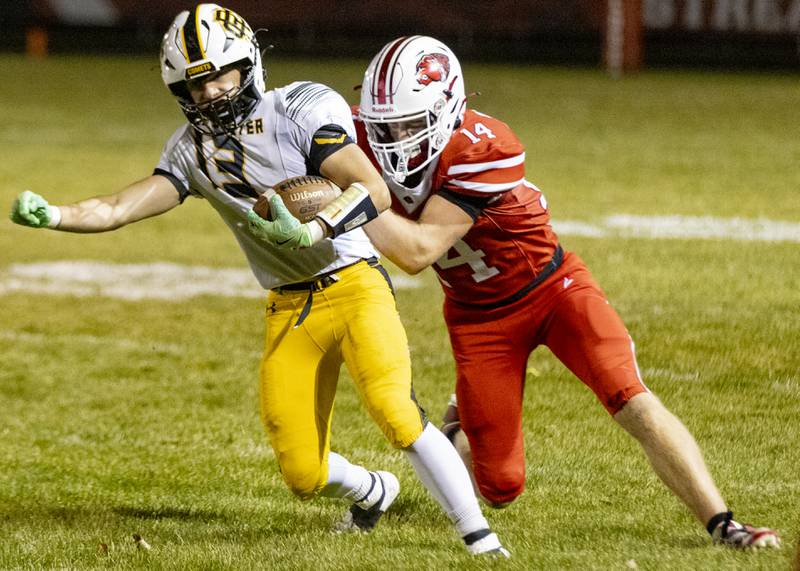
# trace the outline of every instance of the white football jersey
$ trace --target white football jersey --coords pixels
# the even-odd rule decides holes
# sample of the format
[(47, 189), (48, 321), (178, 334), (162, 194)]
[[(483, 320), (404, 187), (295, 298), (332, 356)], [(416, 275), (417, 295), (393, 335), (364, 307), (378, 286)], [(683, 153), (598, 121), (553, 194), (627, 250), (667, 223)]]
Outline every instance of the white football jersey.
[(309, 158), (313, 135), (321, 127), (332, 124), (340, 126), (355, 142), (356, 136), (350, 108), (340, 95), (324, 85), (310, 82), (296, 82), (287, 86), (268, 91), (236, 137), (226, 135), (214, 136), (202, 135), (186, 124), (179, 128), (168, 141), (162, 153), (156, 172), (170, 177), (182, 193), (206, 199), (214, 207), (233, 233), (246, 256), (253, 272), (263, 288), (268, 289), (291, 283), (309, 280), (316, 276), (356, 262), (360, 259), (377, 256), (377, 252), (360, 227), (333, 239), (325, 239), (310, 248), (295, 250), (278, 249), (257, 239), (249, 232), (246, 214), (253, 206), (258, 195), (286, 178), (308, 174)]

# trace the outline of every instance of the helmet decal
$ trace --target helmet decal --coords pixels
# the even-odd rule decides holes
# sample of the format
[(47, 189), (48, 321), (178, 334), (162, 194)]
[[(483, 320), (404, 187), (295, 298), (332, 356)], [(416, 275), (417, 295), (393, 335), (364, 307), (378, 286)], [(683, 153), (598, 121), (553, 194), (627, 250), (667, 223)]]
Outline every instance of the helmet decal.
[(252, 38), (253, 34), (252, 30), (245, 20), (240, 16), (229, 9), (219, 8), (214, 12), (214, 19), (222, 25), (224, 29), (233, 35), (238, 38)]
[(431, 53), (422, 56), (416, 65), (416, 80), (422, 87), (417, 89), (421, 89), (433, 82), (445, 82), (450, 72), (450, 64), (448, 56), (442, 53)]

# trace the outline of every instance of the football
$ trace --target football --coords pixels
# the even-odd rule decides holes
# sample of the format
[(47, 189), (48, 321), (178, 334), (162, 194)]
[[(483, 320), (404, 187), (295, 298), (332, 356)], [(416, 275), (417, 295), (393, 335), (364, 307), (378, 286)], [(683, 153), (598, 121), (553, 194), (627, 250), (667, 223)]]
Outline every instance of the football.
[[(273, 187), (275, 191), (282, 199), (288, 210), (298, 219), (302, 222), (308, 222), (325, 206), (342, 193), (341, 189), (331, 181), (325, 178), (317, 176), (298, 176), (284, 180)], [(268, 200), (272, 193), (265, 193), (259, 197), (254, 207), (255, 212), (264, 219), (271, 219), (269, 213), (269, 204)]]

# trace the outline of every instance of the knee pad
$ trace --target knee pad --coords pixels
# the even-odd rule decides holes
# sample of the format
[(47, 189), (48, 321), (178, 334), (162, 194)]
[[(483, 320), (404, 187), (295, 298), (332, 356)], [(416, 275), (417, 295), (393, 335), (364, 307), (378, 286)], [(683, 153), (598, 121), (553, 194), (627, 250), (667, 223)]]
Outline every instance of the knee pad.
[(525, 490), (525, 471), (514, 468), (506, 469), (502, 467), (481, 471), (476, 469), (475, 478), (479, 493), (486, 504), (493, 508), (500, 509), (508, 506)]
[(282, 458), (279, 462), (282, 476), (285, 482), (293, 494), (303, 501), (306, 501), (314, 498), (324, 486), (325, 482), (322, 479), (322, 468), (320, 464), (316, 463), (302, 463)]
[(487, 470), (492, 476), (481, 478), (481, 474), (476, 474), (469, 442), (465, 434), (460, 428), (460, 423), (457, 421), (444, 425), (443, 430), (449, 429), (449, 433), (446, 434), (470, 472), (476, 494), (491, 508), (500, 509), (507, 507), (524, 491), (524, 469), (521, 471), (513, 467), (507, 467), (506, 471), (493, 469)]
[(369, 407), (371, 415), (391, 445), (396, 448), (403, 449), (414, 443), (422, 433), (426, 421), (423, 410), (417, 405), (416, 401), (405, 395), (404, 399), (386, 400), (378, 405)]

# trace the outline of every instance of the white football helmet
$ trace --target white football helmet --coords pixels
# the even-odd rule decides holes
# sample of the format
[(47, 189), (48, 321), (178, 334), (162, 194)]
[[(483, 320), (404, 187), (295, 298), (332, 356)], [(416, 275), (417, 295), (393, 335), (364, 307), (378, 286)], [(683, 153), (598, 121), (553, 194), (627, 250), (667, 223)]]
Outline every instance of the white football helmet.
[(399, 183), (403, 183), (408, 177), (425, 169), (442, 151), (462, 119), (465, 111), (466, 99), (463, 76), (459, 61), (447, 46), (434, 38), (423, 36), (400, 37), (385, 45), (373, 59), (366, 71), (361, 89), (360, 116), (366, 127), (368, 141), (384, 172)]
[[(206, 134), (233, 133), (246, 120), (257, 104), (265, 90), (266, 74), (262, 64), (258, 43), (252, 30), (245, 20), (233, 11), (214, 4), (199, 4), (194, 9), (178, 14), (163, 37), (160, 56), (162, 79), (175, 97), (191, 125)], [(207, 103), (195, 104), (190, 95), (187, 82), (222, 71), (226, 71), (235, 67), (241, 71), (241, 85)]]

